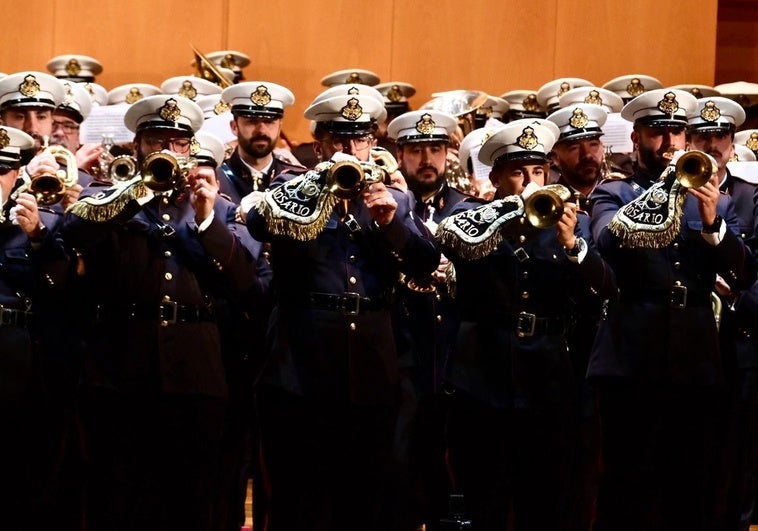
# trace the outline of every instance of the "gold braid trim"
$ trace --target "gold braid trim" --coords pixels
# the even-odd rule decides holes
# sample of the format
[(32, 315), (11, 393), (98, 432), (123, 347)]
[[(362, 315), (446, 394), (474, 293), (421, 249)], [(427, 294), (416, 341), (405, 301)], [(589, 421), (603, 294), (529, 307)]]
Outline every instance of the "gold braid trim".
[(299, 241), (309, 241), (315, 239), (326, 226), (333, 209), (340, 199), (325, 189), (320, 192), (314, 214), (306, 218), (301, 218), (302, 222), (296, 221), (294, 217), (287, 217), (283, 216), (284, 211), (274, 204), (264, 200), (260, 201), (257, 206), (258, 211), (266, 221), (269, 232), (273, 235), (289, 237)]
[(106, 222), (111, 220), (123, 211), (129, 202), (148, 196), (149, 190), (139, 175), (125, 184), (109, 188), (93, 196), (82, 198), (69, 207), (67, 211), (85, 220), (95, 222)]
[(440, 224), (435, 235), (436, 240), (442, 245), (452, 249), (462, 258), (468, 260), (477, 260), (485, 257), (496, 249), (503, 239), (503, 235), (501, 231), (496, 231), (488, 238), (476, 243), (471, 243), (464, 240), (457, 234), (448, 230), (445, 224), (446, 218)]
[(676, 194), (673, 211), (661, 225), (653, 230), (646, 230), (637, 226), (631, 227), (619, 218), (623, 209), (617, 212), (608, 224), (609, 231), (621, 240), (621, 246), (627, 248), (647, 248), (658, 249), (666, 247), (674, 240), (681, 230), (681, 219), (686, 193), (685, 187), (676, 187), (676, 191), (671, 192)]

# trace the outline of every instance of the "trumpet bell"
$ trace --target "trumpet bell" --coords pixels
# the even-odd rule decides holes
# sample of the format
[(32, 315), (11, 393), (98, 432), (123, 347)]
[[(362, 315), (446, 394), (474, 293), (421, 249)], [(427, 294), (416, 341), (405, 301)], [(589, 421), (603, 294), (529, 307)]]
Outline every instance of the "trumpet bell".
[(109, 165), (107, 174), (110, 181), (113, 182), (121, 182), (128, 181), (136, 175), (137, 169), (137, 165), (135, 159), (129, 155), (121, 155), (114, 158)]
[(695, 150), (686, 152), (680, 156), (675, 165), (676, 178), (683, 187), (690, 188), (698, 188), (704, 185), (718, 171), (718, 165), (714, 158), (704, 152)]
[(69, 150), (61, 146), (54, 145), (45, 147), (44, 151), (53, 155), (58, 163), (65, 166), (65, 170), (61, 169), (54, 173), (48, 174), (45, 173), (31, 176), (26, 191), (34, 195), (38, 203), (47, 206), (55, 204), (61, 201), (65, 194), (66, 189), (74, 185), (78, 182), (78, 170), (75, 155)]
[(524, 210), (526, 218), (530, 225), (538, 229), (547, 228), (556, 225), (563, 214), (564, 208), (564, 203), (570, 196), (568, 189), (561, 185), (549, 185), (533, 192), (524, 202)]
[(142, 164), (141, 171), (142, 180), (146, 186), (155, 192), (165, 192), (176, 188), (184, 182), (187, 172), (198, 165), (196, 161), (193, 157), (177, 158), (169, 153), (160, 151), (151, 153), (146, 157)]
[(360, 193), (364, 186), (365, 178), (363, 169), (359, 163), (349, 160), (345, 160), (334, 163), (329, 169), (327, 175), (327, 185), (330, 192), (341, 199), (350, 199), (355, 197)]

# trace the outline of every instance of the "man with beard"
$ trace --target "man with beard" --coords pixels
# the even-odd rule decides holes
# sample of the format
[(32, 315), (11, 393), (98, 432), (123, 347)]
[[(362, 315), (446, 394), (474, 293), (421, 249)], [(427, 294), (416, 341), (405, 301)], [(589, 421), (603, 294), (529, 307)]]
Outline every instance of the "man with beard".
[(687, 117), (695, 114), (698, 104), (693, 94), (675, 89), (660, 89), (643, 93), (625, 105), (620, 116), (634, 123), (631, 138), (638, 154), (639, 169), (631, 178), (603, 181), (592, 193), (591, 232), (600, 252), (615, 272), (620, 297), (607, 304), (591, 354), (587, 373), (596, 390), (601, 421), (603, 467), (597, 500), (596, 530), (689, 529), (706, 530), (719, 529), (725, 520), (718, 498), (725, 393), (728, 374), (710, 296), (719, 274), (734, 291), (748, 288), (756, 279), (756, 266), (749, 250), (739, 238), (739, 224), (729, 197), (720, 193), (716, 175), (698, 187), (682, 188), (669, 170), (661, 182), (662, 173), (685, 146)]
[[(576, 203), (579, 210), (586, 213), (589, 209), (588, 198), (602, 178), (604, 158), (604, 146), (601, 139), (608, 112), (598, 104), (582, 103), (572, 103), (550, 114), (546, 119), (557, 126), (559, 135), (552, 149), (552, 161), (559, 171), (557, 183), (566, 186), (572, 194), (570, 201)], [(576, 413), (583, 442), (577, 451), (572, 477), (577, 486), (570, 491), (578, 498), (571, 505), (573, 511), (571, 517), (576, 529), (590, 529), (597, 484), (599, 457), (599, 427), (593, 396), (584, 378), (576, 378), (577, 408)], [(578, 374), (585, 374), (600, 315), (600, 306), (594, 301), (577, 299), (574, 303), (576, 312), (573, 326), (567, 334), (572, 363)], [(590, 217), (585, 215), (578, 217), (578, 224), (583, 234), (590, 235)]]
[[(735, 379), (729, 383), (733, 392), (727, 404), (726, 423), (723, 432), (725, 436), (723, 479), (722, 499), (728, 513), (729, 529), (747, 530), (753, 518), (757, 451), (756, 437), (758, 428), (756, 414), (758, 351), (756, 341), (758, 329), (755, 324), (755, 316), (758, 309), (758, 284), (740, 293), (731, 291), (723, 279), (717, 277), (716, 290), (722, 301), (720, 336), (728, 374)], [(722, 97), (709, 97), (698, 100), (697, 110), (689, 118), (688, 136), (691, 148), (705, 152), (716, 160), (719, 185), (721, 192), (731, 197), (739, 221), (741, 237), (756, 251), (754, 232), (755, 215), (754, 196), (756, 189), (755, 183), (732, 174), (727, 166), (734, 152), (734, 130), (745, 122), (745, 112), (741, 105), (731, 99)]]
[[(219, 495), (216, 521), (220, 529), (236, 530), (244, 524), (246, 495), (248, 480), (252, 481), (253, 501), (253, 522), (256, 530), (263, 528), (268, 505), (264, 480), (258, 457), (260, 453), (258, 424), (254, 414), (253, 386), (263, 361), (260, 352), (270, 310), (269, 304), (261, 304), (258, 297), (249, 297), (243, 293), (239, 297), (229, 298), (224, 306), (223, 352), (230, 397), (222, 443)], [(231, 156), (216, 172), (221, 192), (238, 205), (238, 220), (245, 220), (248, 211), (258, 203), (274, 178), (282, 173), (302, 173), (305, 169), (288, 163), (276, 157), (273, 152), (280, 135), (284, 110), (294, 103), (294, 94), (285, 87), (265, 81), (249, 81), (228, 87), (221, 94), (221, 99), (230, 105), (233, 118), (229, 125), (237, 138), (237, 146)], [(255, 257), (268, 253), (260, 243), (248, 235), (243, 241)]]
[(560, 173), (558, 183), (568, 187), (574, 196), (581, 210), (588, 210), (587, 199), (592, 191), (602, 178), (604, 159), (604, 145), (601, 139), (603, 132), (602, 128), (607, 118), (607, 113), (600, 105), (583, 103), (570, 105), (552, 113), (547, 119), (556, 124), (560, 129), (560, 135), (552, 150), (552, 160)]
[(234, 202), (240, 205), (239, 219), (244, 220), (249, 210), (258, 203), (271, 182), (276, 176), (283, 172), (302, 173), (304, 168), (290, 164), (276, 157), (273, 152), (280, 137), (284, 110), (295, 102), (294, 96), (290, 90), (280, 85), (265, 81), (251, 81), (237, 84), (226, 88), (221, 95), (221, 99), (230, 105), (233, 119), (230, 123), (231, 130), (237, 137), (237, 146), (233, 154), (222, 166), (223, 172), (218, 172), (220, 193), (225, 194)]
[[(450, 488), (444, 460), (444, 411), (441, 392), (442, 372), (459, 322), (446, 280), (448, 260), (443, 256), (436, 272), (431, 277), (407, 279), (399, 291), (400, 315), (398, 326), (409, 340), (410, 355), (401, 374), (406, 391), (398, 420), (396, 439), (396, 463), (403, 471), (395, 477), (403, 479), (404, 483), (393, 487), (396, 503), (402, 503), (393, 512), (399, 515), (398, 529), (414, 529), (426, 523), (426, 529), (436, 529), (440, 518), (445, 516)], [(409, 187), (413, 212), (434, 233), (439, 222), (450, 214), (455, 205), (469, 196), (449, 186), (446, 177), (448, 146), (457, 124), (456, 118), (448, 113), (432, 110), (419, 110), (405, 113), (391, 121), (387, 128), (388, 136), (397, 142), (397, 161)]]

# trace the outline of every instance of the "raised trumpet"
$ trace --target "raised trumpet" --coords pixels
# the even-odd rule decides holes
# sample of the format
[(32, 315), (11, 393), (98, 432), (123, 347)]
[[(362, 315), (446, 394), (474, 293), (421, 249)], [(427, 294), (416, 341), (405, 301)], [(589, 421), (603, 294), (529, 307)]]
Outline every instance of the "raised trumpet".
[(687, 188), (699, 188), (709, 181), (718, 171), (718, 163), (713, 157), (702, 151), (692, 150), (684, 153), (679, 157), (675, 164), (675, 173), (677, 181), (683, 186)]
[(176, 157), (169, 153), (161, 151), (151, 153), (146, 157), (141, 166), (140, 171), (143, 183), (149, 188), (155, 192), (163, 192), (182, 187), (185, 184), (188, 172), (197, 166), (197, 160), (193, 157)]
[(334, 163), (328, 168), (326, 176), (326, 185), (329, 192), (341, 199), (352, 199), (358, 196), (366, 186), (375, 182), (386, 182), (388, 174), (383, 168), (375, 164), (364, 162), (358, 162), (351, 160), (343, 160)]
[(547, 228), (556, 225), (563, 214), (564, 208), (564, 203), (570, 199), (571, 195), (570, 191), (565, 186), (557, 184), (551, 184), (543, 187), (533, 192), (524, 202), (524, 210), (526, 218), (530, 225), (538, 229)]
[(61, 202), (67, 189), (78, 183), (78, 169), (75, 156), (70, 150), (58, 145), (49, 146), (45, 145), (43, 152), (52, 154), (59, 163), (64, 165), (66, 169), (60, 169), (53, 173), (44, 173), (28, 176), (25, 182), (12, 193), (11, 198), (15, 200), (19, 194), (24, 192), (33, 194), (38, 204), (48, 206)]
[(112, 159), (107, 169), (107, 176), (108, 180), (114, 183), (127, 181), (133, 178), (137, 172), (137, 163), (133, 156), (127, 155), (120, 155)]

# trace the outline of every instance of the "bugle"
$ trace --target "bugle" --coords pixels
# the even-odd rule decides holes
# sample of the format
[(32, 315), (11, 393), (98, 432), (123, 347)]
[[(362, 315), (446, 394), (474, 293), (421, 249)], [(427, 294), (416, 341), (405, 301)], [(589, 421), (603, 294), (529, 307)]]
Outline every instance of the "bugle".
[(713, 157), (702, 151), (692, 150), (684, 153), (679, 157), (675, 164), (675, 170), (676, 178), (681, 185), (687, 188), (698, 188), (704, 185), (718, 170), (718, 164)]
[(197, 160), (193, 157), (176, 157), (169, 153), (161, 151), (151, 153), (146, 157), (141, 166), (140, 171), (143, 183), (149, 188), (155, 192), (163, 192), (179, 188), (185, 184), (187, 175), (191, 169), (197, 167)]
[(326, 186), (329, 192), (341, 199), (352, 199), (358, 196), (366, 186), (375, 182), (386, 182), (388, 178), (388, 174), (382, 167), (375, 164), (350, 160), (343, 160), (334, 163), (328, 168), (326, 176)]
[(13, 192), (11, 198), (15, 200), (19, 194), (24, 192), (33, 194), (38, 204), (49, 206), (60, 202), (64, 197), (66, 190), (78, 182), (78, 169), (75, 156), (72, 152), (62, 146), (45, 146), (43, 152), (53, 155), (56, 161), (64, 165), (66, 169), (60, 169), (52, 173), (40, 173), (28, 176), (28, 180)]
[(547, 228), (556, 225), (563, 214), (564, 208), (564, 204), (571, 196), (570, 191), (564, 185), (554, 184), (540, 188), (527, 197), (524, 203), (524, 210), (525, 216), (530, 225), (538, 229)]

